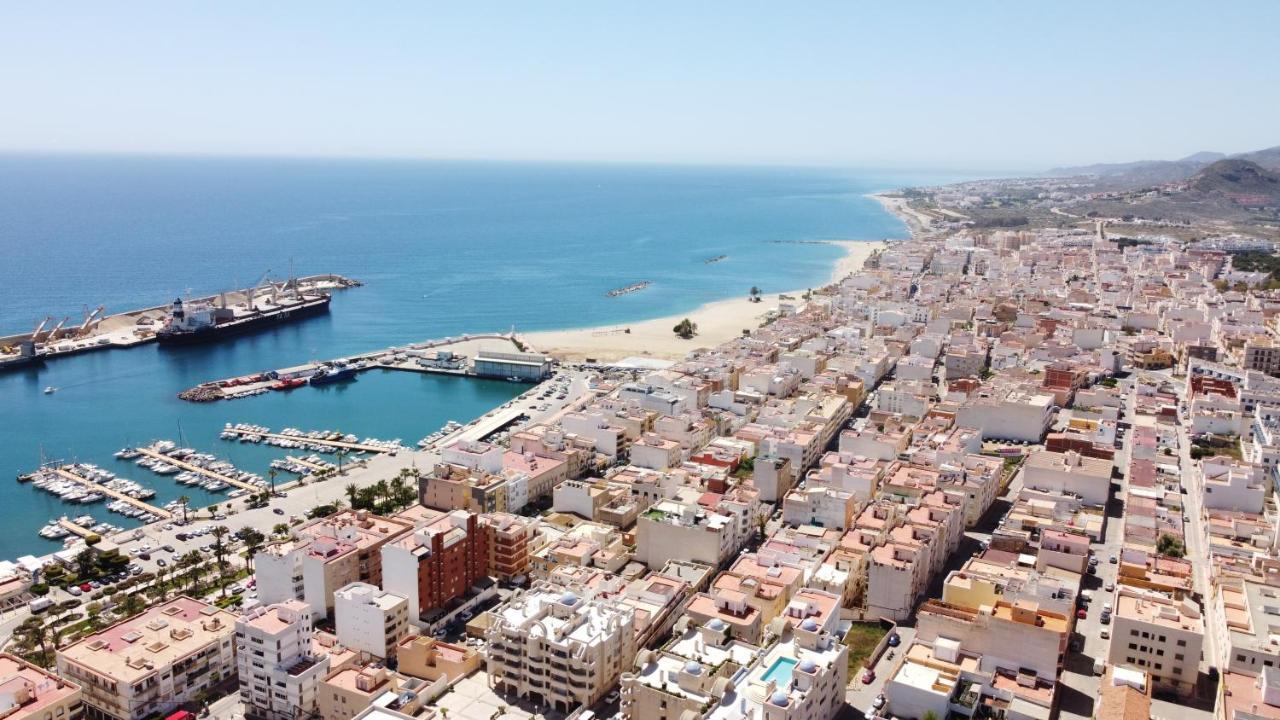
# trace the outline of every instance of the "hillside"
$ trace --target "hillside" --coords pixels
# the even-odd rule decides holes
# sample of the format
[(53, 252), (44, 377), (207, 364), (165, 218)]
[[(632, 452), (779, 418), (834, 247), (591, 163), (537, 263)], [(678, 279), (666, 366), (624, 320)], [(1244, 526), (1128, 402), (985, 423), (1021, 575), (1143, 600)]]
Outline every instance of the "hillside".
[(1135, 189), (1185, 181), (1215, 163), (1227, 160), (1240, 160), (1252, 162), (1268, 170), (1280, 171), (1280, 146), (1229, 156), (1216, 152), (1204, 151), (1195, 153), (1179, 160), (1154, 160), (1054, 168), (1044, 174), (1050, 177), (1094, 177), (1099, 187), (1105, 189)]
[(1280, 201), (1280, 174), (1267, 169), (1255, 162), (1239, 159), (1227, 159), (1218, 161), (1206, 167), (1188, 181), (1186, 192), (1236, 199), (1252, 196), (1269, 198), (1270, 202), (1256, 204), (1273, 205)]

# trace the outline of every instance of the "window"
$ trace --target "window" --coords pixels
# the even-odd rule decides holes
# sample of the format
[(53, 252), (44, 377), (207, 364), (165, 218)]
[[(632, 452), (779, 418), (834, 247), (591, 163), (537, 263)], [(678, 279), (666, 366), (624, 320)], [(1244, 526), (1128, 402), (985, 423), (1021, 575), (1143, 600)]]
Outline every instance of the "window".
[(1136, 643), (1129, 643), (1128, 645), (1128, 649), (1132, 650), (1136, 650), (1138, 648), (1137, 647)]
[(1177, 675), (1181, 675), (1182, 671), (1180, 667), (1173, 667), (1172, 670), (1173, 674)]
[(1178, 640), (1177, 641), (1177, 646), (1180, 647), (1186, 647), (1186, 640), (1184, 639), (1180, 639)]
[(1131, 629), (1130, 632), (1130, 636), (1133, 637), (1138, 637), (1139, 633), (1136, 629)]
[(1175, 660), (1180, 661), (1184, 660), (1184, 655), (1180, 653), (1174, 655), (1175, 659)]

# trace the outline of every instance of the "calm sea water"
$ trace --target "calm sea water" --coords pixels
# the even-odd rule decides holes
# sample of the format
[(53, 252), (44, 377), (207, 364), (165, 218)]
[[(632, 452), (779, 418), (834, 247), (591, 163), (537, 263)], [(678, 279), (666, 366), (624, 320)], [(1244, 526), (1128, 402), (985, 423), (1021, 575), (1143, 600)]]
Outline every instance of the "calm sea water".
[[(908, 183), (941, 182), (950, 178), (814, 170), (368, 161), (2, 156), (0, 163), (0, 334), (30, 329), (42, 316), (81, 316), (86, 308), (104, 304), (109, 312), (162, 303), (188, 290), (201, 295), (251, 284), (269, 270), (274, 277), (333, 272), (361, 279), (367, 286), (336, 294), (331, 314), (219, 345), (178, 350), (149, 347), (87, 354), (0, 377), (0, 496), (7, 511), (0, 527), (0, 558), (58, 548), (34, 533), (50, 517), (87, 512), (125, 526), (130, 523), (98, 506), (69, 506), (12, 478), (37, 466), (43, 457), (94, 462), (157, 488), (159, 503), (186, 493), (201, 503), (215, 498), (111, 457), (123, 445), (170, 437), (261, 474), (278, 450), (219, 441), (216, 433), (225, 421), (328, 429), (414, 442), (450, 419), (469, 420), (520, 392), (515, 384), (395, 373), (368, 373), (352, 384), (206, 405), (177, 401), (176, 392), (206, 380), (463, 332), (548, 329), (632, 321), (682, 311), (759, 286), (767, 293), (825, 282), (838, 248), (794, 240), (901, 238), (904, 228), (863, 194)], [(643, 292), (607, 299), (605, 291), (643, 279), (654, 284)], [(705, 259), (724, 254), (725, 261), (707, 265)]]

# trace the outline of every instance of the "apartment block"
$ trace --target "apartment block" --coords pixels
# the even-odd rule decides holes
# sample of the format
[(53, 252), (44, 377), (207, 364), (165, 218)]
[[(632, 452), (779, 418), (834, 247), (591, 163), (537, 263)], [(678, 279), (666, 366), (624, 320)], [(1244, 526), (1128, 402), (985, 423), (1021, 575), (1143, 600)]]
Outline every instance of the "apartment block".
[(356, 651), (381, 659), (394, 658), (397, 647), (401, 640), (410, 634), (409, 605), (407, 598), (366, 583), (353, 583), (338, 590), (335, 594), (334, 614), (337, 637), (340, 643)]
[(491, 685), (499, 692), (544, 703), (561, 712), (568, 712), (577, 707), (593, 705), (616, 685), (621, 674), (635, 657), (634, 610), (627, 605), (596, 597), (585, 588), (567, 589), (546, 583), (540, 583), (528, 592), (515, 597), (493, 611), (493, 621), (486, 632), (485, 663)]
[(374, 515), (363, 510), (355, 511), (347, 510), (328, 517), (313, 520), (295, 529), (294, 538), (264, 547), (254, 558), (255, 574), (260, 601), (264, 604), (280, 603), (292, 599), (302, 599), (312, 607), (318, 621), (328, 616), (334, 605), (334, 593), (340, 588), (354, 582), (365, 582), (379, 587), (382, 583), (382, 546), (414, 527), (411, 521)]
[(188, 597), (179, 597), (151, 607), (142, 613), (84, 638), (58, 651), (57, 666), (60, 675), (70, 679), (82, 688), (87, 712), (116, 720), (140, 720), (156, 714), (166, 715), (179, 705), (236, 673), (234, 640), (236, 616), (210, 604)]
[(1198, 607), (1189, 599), (1178, 602), (1154, 593), (1132, 590), (1121, 586), (1117, 592), (1108, 660), (1115, 665), (1135, 668), (1149, 673), (1155, 687), (1169, 689), (1181, 695), (1192, 695), (1197, 681), (1205, 630), (1204, 621)]
[(77, 720), (84, 716), (83, 693), (77, 684), (15, 656), (0, 652), (0, 716), (7, 720)]
[(247, 717), (265, 720), (292, 720), (299, 715), (313, 714), (318, 711), (318, 687), (329, 671), (329, 658), (313, 648), (313, 618), (310, 606), (298, 599), (269, 606), (257, 606), (238, 619), (235, 626), (236, 654), (240, 696)]
[(381, 558), (384, 579), (381, 588), (407, 599), (409, 622), (416, 624), (453, 600), (465, 596), (477, 582), (487, 577), (489, 554), (487, 546), (488, 534), (481, 529), (478, 515), (461, 510), (457, 510), (437, 517), (425, 524), (382, 545)]

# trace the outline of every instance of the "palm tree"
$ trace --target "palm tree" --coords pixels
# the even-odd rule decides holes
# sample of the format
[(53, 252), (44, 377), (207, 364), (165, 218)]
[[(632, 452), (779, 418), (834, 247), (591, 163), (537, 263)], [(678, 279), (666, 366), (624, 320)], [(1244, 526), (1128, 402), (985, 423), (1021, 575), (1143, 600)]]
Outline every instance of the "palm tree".
[(275, 479), (278, 473), (274, 468), (268, 470), (268, 474), (270, 485), (270, 494), (274, 497), (276, 493), (275, 484)]
[(187, 516), (188, 514), (188, 507), (191, 499), (185, 495), (178, 497), (178, 501), (182, 508), (183, 525), (186, 525), (188, 520)]
[(287, 523), (278, 523), (274, 526), (272, 531), (274, 535), (279, 536), (286, 536), (289, 532), (289, 527)]
[(75, 560), (76, 561), (77, 573), (82, 582), (91, 578), (95, 573), (97, 569), (97, 562), (94, 551), (91, 549), (87, 548), (77, 554)]
[(187, 570), (187, 575), (192, 585), (192, 590), (193, 594), (198, 594), (199, 590), (199, 581), (202, 570), (202, 558), (199, 551), (193, 550), (182, 556), (179, 562), (179, 566)]
[[(228, 528), (224, 526), (218, 526), (211, 532), (215, 539), (213, 549), (220, 574), (225, 576), (226, 570), (226, 564), (225, 557), (227, 548), (224, 539), (230, 532)], [(223, 592), (225, 597), (225, 585), (223, 585)]]
[(121, 611), (125, 617), (131, 617), (138, 614), (145, 608), (145, 604), (137, 592), (126, 594), (123, 600), (120, 604)]
[(348, 498), (350, 506), (355, 508), (358, 493), (360, 489), (355, 483), (349, 483), (343, 488)]
[(34, 659), (36, 663), (42, 667), (49, 667), (52, 663), (54, 649), (56, 649), (51, 628), (44, 623), (43, 618), (32, 616), (14, 629), (15, 638), (19, 647), (25, 651), (20, 654), (26, 657)]

